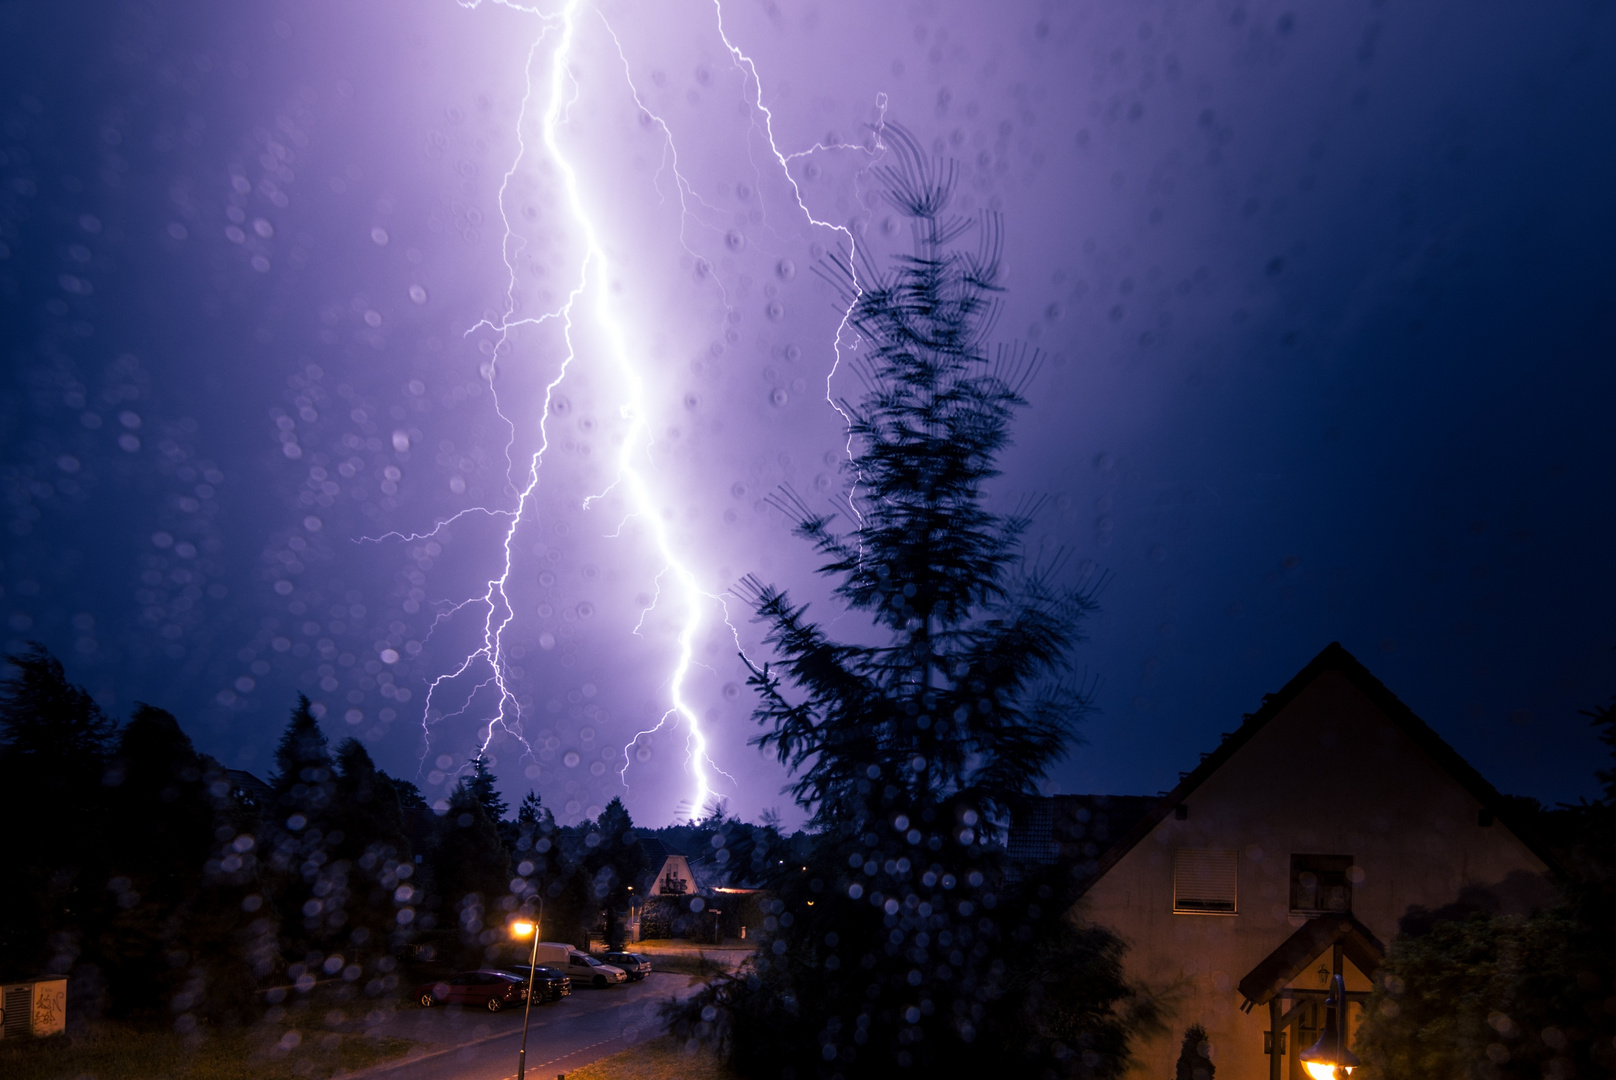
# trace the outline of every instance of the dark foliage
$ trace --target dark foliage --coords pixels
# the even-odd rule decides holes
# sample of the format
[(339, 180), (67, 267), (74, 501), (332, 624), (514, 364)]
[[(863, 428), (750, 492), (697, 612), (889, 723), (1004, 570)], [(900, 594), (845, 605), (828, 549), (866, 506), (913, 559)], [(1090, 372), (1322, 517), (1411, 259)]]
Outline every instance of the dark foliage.
[[(1611, 782), (1615, 767), (1597, 773), (1605, 786), (1604, 799), (1537, 815), (1559, 851), (1564, 875), (1564, 902), (1552, 909), (1527, 916), (1496, 915), (1486, 904), (1461, 902), (1404, 922), (1378, 979), (1356, 1047), (1370, 1076), (1392, 1080), (1429, 1076), (1469, 1077), (1484, 1080), (1611, 1075), (1616, 1072), (1616, 923), (1616, 794)], [(1616, 760), (1616, 704), (1589, 713)]]
[(162, 1014), (183, 1028), (200, 1019), (238, 1019), (250, 1012), (255, 973), (273, 966), (275, 923), (269, 912), (248, 912), (259, 892), (258, 867), (242, 831), (254, 817), (238, 800), (225, 769), (196, 750), (170, 714), (143, 704), (120, 732), (42, 646), (6, 658), (12, 669), (0, 687), (0, 787), (10, 801), (40, 810), (30, 827), (0, 831), (0, 866), (6, 867), (6, 887), (0, 890), (0, 969), (14, 976), (67, 974), (71, 1008), (79, 1013)]
[(488, 947), (504, 943), (504, 914), (516, 907), (510, 888), (512, 875), (509, 855), (478, 791), (477, 775), (470, 776), (463, 776), (450, 795), (447, 810), (427, 849), (425, 861), (430, 868), (434, 891), (433, 912), (437, 925), (450, 933), (447, 941), (457, 962), (470, 967), (485, 963)]
[(1215, 1067), (1210, 1057), (1210, 1046), (1206, 1030), (1199, 1023), (1186, 1028), (1175, 1068), (1174, 1080), (1214, 1080)]
[(583, 839), (585, 850), (581, 867), (595, 905), (605, 911), (605, 939), (611, 948), (618, 949), (624, 945), (624, 930), (621, 916), (626, 911), (632, 894), (631, 889), (645, 869), (646, 859), (634, 830), (633, 821), (619, 797), (614, 797), (600, 814), (592, 829), (587, 830)]
[(115, 908), (106, 890), (105, 846), (95, 842), (100, 827), (102, 783), (115, 726), (83, 689), (70, 684), (59, 662), (37, 643), (24, 653), (7, 658), (13, 670), (0, 685), (0, 787), (9, 805), (18, 808), (14, 826), (0, 831), (0, 866), (5, 867), (6, 886), (0, 889), (0, 970), (18, 974), (67, 969), (85, 948), (84, 927), (102, 924)]
[[(889, 125), (882, 132), (894, 164), (880, 169), (890, 204), (908, 220), (914, 248), (882, 269), (860, 248), (857, 276), (843, 263), (818, 268), (843, 294), (863, 346), (853, 363), (867, 390), (859, 403), (843, 403), (854, 437), (844, 514), (815, 512), (788, 490), (776, 499), (822, 556), (842, 605), (869, 618), (877, 645), (839, 642), (782, 591), (750, 578), (744, 584), (778, 662), (753, 670), (761, 743), (794, 772), (792, 793), (816, 827), (803, 862), (774, 864), (764, 876), (774, 895), (755, 958), (740, 976), (719, 980), (674, 1015), (685, 1030), (719, 1043), (744, 1076), (960, 1075), (1011, 1070), (1033, 1076), (1119, 1077), (1126, 1065), (1128, 1034), (1152, 1012), (1128, 993), (1114, 937), (1068, 923), (1062, 882), (1016, 880), (998, 842), (1001, 824), (1065, 750), (1072, 721), (1086, 706), (1068, 667), (1079, 620), (1093, 605), (1087, 590), (1059, 585), (1053, 566), (1028, 566), (1020, 549), (1036, 503), (1007, 515), (990, 510), (984, 497), (1035, 358), (986, 344), (999, 292), (999, 220), (950, 215), (954, 166), (927, 158), (907, 132)], [(957, 244), (974, 227), (975, 251)]]
[(241, 1020), (253, 1013), (254, 966), (263, 966), (274, 946), (273, 925), (242, 910), (243, 899), (260, 891), (255, 859), (236, 850), (245, 815), (230, 801), (228, 779), (218, 764), (198, 754), (172, 714), (141, 704), (121, 733), (107, 770), (105, 833), (108, 844), (108, 889), (116, 899), (117, 911), (104, 927), (97, 950), (105, 966), (110, 1003), (116, 1012), (149, 1012), (167, 1007), (173, 1014)]

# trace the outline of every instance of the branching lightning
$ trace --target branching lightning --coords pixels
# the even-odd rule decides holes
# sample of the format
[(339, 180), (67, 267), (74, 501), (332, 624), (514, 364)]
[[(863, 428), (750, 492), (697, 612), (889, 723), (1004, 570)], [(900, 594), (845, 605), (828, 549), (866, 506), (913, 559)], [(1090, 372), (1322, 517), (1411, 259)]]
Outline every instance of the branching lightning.
[[(685, 727), (691, 790), (684, 804), (693, 814), (707, 808), (714, 798), (712, 772), (733, 779), (713, 762), (700, 719), (687, 697), (687, 682), (708, 605), (718, 608), (739, 649), (740, 636), (729, 616), (726, 594), (704, 589), (669, 535), (646, 475), (652, 444), (644, 384), (630, 335), (631, 319), (612, 302), (612, 266), (577, 170), (561, 143), (561, 132), (582, 88), (573, 71), (582, 17), (592, 11), (614, 44), (635, 103), (664, 136), (663, 161), (658, 177), (671, 172), (681, 205), (680, 241), (697, 260), (686, 233), (694, 202), (711, 211), (682, 173), (672, 128), (642, 100), (621, 41), (603, 14), (582, 0), (565, 0), (559, 11), (547, 12), (521, 0), (493, 0), (541, 20), (542, 29), (526, 54), (526, 86), (517, 121), (518, 151), (499, 187), (499, 208), (505, 228), (502, 253), (509, 274), (504, 315), (498, 321), (484, 320), (467, 332), (490, 331), (498, 338), (488, 376), (498, 414), (511, 432), (505, 448), (509, 470), (518, 428), (502, 407), (496, 383), (500, 358), (511, 353), (511, 332), (519, 327), (556, 323), (565, 346), (563, 360), (545, 389), (538, 448), (529, 458), (522, 483), (509, 482), (516, 504), (511, 510), (472, 508), (439, 523), (427, 534), (390, 533), (375, 539), (424, 540), (468, 513), (505, 519), (501, 565), (482, 593), (442, 611), (433, 625), (472, 606), (482, 610), (481, 642), (450, 671), (430, 681), (423, 714), (424, 758), (430, 751), (432, 713), (451, 692), (457, 701), (444, 717), (465, 715), (478, 695), (492, 687), (498, 702), (481, 727), (481, 749), (486, 751), (497, 730), (505, 730), (533, 753), (522, 732), (520, 704), (510, 685), (504, 633), (516, 616), (508, 592), (516, 533), (531, 516), (550, 439), (548, 424), (555, 393), (581, 352), (576, 334), (588, 320), (595, 349), (612, 368), (623, 391), (619, 414), (626, 427), (611, 484), (583, 504), (588, 509), (609, 492), (618, 491), (628, 508), (615, 536), (632, 520), (645, 530), (662, 564), (655, 576), (655, 595), (633, 631), (639, 634), (649, 614), (671, 600), (678, 610), (675, 657), (665, 682), (669, 706), (653, 727), (637, 733), (624, 748), (623, 783), (633, 750), (643, 737), (672, 726)], [(570, 289), (560, 306), (535, 316), (516, 318), (517, 254), (527, 242), (513, 228), (505, 206), (508, 188), (530, 152), (526, 139), (531, 110), (538, 109), (538, 146), (559, 180), (565, 210), (581, 250)], [(811, 226), (833, 230), (845, 239), (850, 272), (858, 248), (852, 229), (814, 218), (790, 169), (791, 161), (831, 147), (820, 145), (787, 156), (778, 146), (755, 63), (726, 36), (720, 0), (714, 0), (718, 34), (750, 89), (750, 110), (763, 118), (761, 133), (792, 191), (796, 207)], [(836, 360), (826, 380), (826, 399), (848, 420), (831, 393), (851, 310), (849, 306), (835, 332)], [(548, 43), (548, 65), (543, 78), (536, 78), (535, 66)], [(478, 8), (482, 0), (460, 0), (463, 7)], [(885, 95), (877, 101), (884, 116)]]

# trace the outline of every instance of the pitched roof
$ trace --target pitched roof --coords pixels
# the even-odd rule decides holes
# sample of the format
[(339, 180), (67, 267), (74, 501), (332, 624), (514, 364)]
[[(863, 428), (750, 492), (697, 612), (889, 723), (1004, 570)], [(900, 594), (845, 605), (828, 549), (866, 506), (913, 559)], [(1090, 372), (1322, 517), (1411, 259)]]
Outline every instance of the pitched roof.
[(647, 863), (655, 864), (659, 869), (669, 856), (676, 855), (683, 855), (683, 852), (677, 851), (660, 839), (643, 836), (637, 841), (645, 855)]
[(1091, 874), (1079, 889), (1079, 896), (1148, 835), (1212, 774), (1231, 758), (1324, 672), (1333, 671), (1343, 675), (1406, 735), (1453, 778), (1552, 871), (1559, 873), (1557, 861), (1510, 804), (1495, 788), (1339, 643), (1331, 642), (1276, 694), (1265, 695), (1258, 711), (1247, 715), (1237, 731), (1227, 734), (1216, 750), (1202, 756), (1200, 764), (1188, 773), (1135, 823), (1125, 836), (1098, 859)]
[(1363, 973), (1372, 974), (1384, 960), (1385, 948), (1374, 935), (1351, 915), (1343, 913), (1318, 916), (1309, 920), (1249, 972), (1238, 984), (1238, 990), (1246, 1000), (1245, 1010), (1264, 1004), (1326, 949), (1338, 943), (1342, 946), (1344, 955)]

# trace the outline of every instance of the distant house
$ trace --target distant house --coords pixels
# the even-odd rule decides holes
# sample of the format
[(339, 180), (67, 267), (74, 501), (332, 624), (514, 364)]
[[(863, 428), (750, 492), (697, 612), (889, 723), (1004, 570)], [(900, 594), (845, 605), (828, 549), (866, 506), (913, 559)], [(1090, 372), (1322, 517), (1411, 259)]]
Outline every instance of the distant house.
[(1512, 818), (1498, 792), (1351, 655), (1332, 643), (1168, 792), (1157, 798), (1079, 796), (1045, 800), (1011, 829), (1010, 852), (1029, 862), (1070, 864), (1087, 881), (1074, 914), (1112, 929), (1128, 943), (1127, 974), (1162, 994), (1174, 1011), (1169, 1032), (1137, 1048), (1144, 1077), (1171, 1077), (1183, 1029), (1199, 1022), (1208, 1032), (1219, 1080), (1306, 1080), (1297, 1055), (1320, 1037), (1326, 983), (1339, 971), (1349, 991), (1349, 1031), (1354, 1031), (1374, 974), (1403, 917), (1463, 900), (1501, 911), (1527, 912), (1554, 899), (1549, 857)]
[(228, 769), (226, 775), (236, 799), (243, 805), (254, 808), (267, 807), (273, 798), (273, 788), (253, 774), (244, 770)]
[(640, 842), (646, 857), (646, 865), (651, 872), (636, 889), (648, 897), (680, 897), (697, 895), (701, 890), (687, 857), (657, 840), (647, 839)]
[(763, 916), (756, 902), (762, 890), (733, 872), (734, 863), (716, 851), (695, 858), (676, 851), (661, 840), (649, 838), (640, 840), (648, 871), (634, 887), (635, 895), (645, 899), (630, 912), (631, 938), (638, 941), (643, 937), (689, 937), (718, 940), (728, 937), (745, 937), (748, 927), (761, 924)]

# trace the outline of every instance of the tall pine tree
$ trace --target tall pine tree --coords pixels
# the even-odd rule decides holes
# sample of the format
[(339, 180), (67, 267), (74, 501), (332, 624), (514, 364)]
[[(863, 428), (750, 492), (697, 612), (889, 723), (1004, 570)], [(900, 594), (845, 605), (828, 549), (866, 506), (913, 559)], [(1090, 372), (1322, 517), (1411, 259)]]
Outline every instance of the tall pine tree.
[(336, 794), (336, 773), (328, 742), (305, 696), (300, 694), (275, 753), (276, 770), (270, 781), (273, 792), (264, 824), (264, 844), (271, 897), (282, 918), (283, 947), (289, 961), (319, 964), (337, 947), (346, 919), (347, 863), (331, 858), (332, 832), (341, 832), (332, 819)]
[[(1006, 515), (990, 508), (986, 491), (1036, 357), (987, 344), (1000, 292), (1000, 223), (995, 215), (967, 218), (950, 213), (956, 166), (927, 157), (907, 131), (888, 125), (882, 132), (892, 164), (878, 168), (890, 206), (906, 219), (913, 248), (880, 267), (861, 245), (858, 275), (836, 262), (817, 268), (841, 292), (862, 345), (852, 361), (867, 391), (859, 402), (843, 402), (853, 435), (843, 512), (819, 514), (788, 490), (775, 500), (821, 554), (841, 605), (870, 624), (855, 641), (838, 640), (781, 590), (751, 578), (744, 583), (777, 660), (753, 671), (761, 743), (794, 772), (793, 793), (816, 827), (808, 863), (779, 868), (770, 882), (775, 894), (751, 972), (710, 986), (682, 1015), (695, 1032), (718, 1040), (747, 1077), (887, 1077), (1028, 1069), (1037, 1074), (1115, 1077), (1125, 1068), (1129, 1002), (1113, 942), (1065, 923), (1061, 898), (1047, 882), (1025, 887), (1008, 877), (996, 840), (1003, 822), (1064, 752), (1070, 724), (1086, 705), (1071, 676), (1070, 655), (1091, 595), (1024, 561), (1021, 545), (1036, 503)], [(1073, 1025), (1052, 1022), (1048, 956), (1034, 962), (1034, 942), (1059, 942), (1084, 991), (1086, 1012)], [(974, 250), (959, 242), (975, 229)]]
[(609, 948), (621, 948), (624, 943), (624, 929), (621, 917), (632, 899), (632, 886), (646, 867), (646, 857), (634, 830), (634, 824), (620, 797), (614, 796), (584, 835), (585, 853), (582, 863), (594, 902), (604, 914), (605, 936)]

